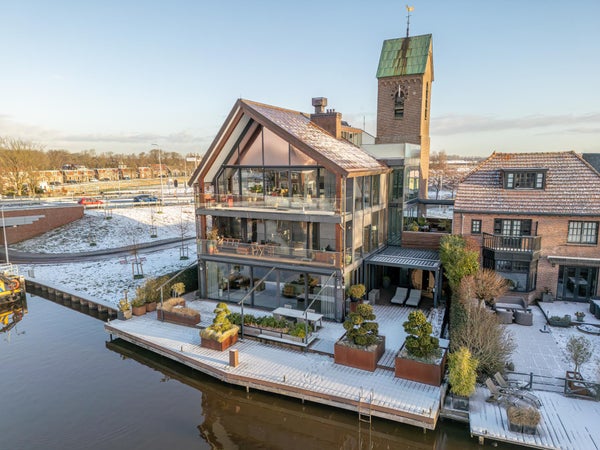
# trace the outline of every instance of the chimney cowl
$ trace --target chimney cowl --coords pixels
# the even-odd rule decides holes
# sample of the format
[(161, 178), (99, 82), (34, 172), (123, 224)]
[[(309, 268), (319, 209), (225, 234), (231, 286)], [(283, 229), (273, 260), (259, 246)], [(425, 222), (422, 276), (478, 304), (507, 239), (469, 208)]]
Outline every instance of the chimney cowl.
[(325, 108), (327, 105), (327, 98), (323, 97), (314, 97), (316, 98), (312, 98), (312, 105), (315, 109), (315, 114), (323, 113), (325, 112)]

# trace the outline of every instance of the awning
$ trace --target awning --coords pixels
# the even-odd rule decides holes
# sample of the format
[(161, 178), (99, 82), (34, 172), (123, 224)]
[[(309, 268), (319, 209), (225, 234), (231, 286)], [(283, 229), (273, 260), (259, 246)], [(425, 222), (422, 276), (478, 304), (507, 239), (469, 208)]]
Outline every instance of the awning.
[(550, 263), (554, 265), (554, 264), (572, 266), (598, 267), (600, 267), (600, 258), (594, 258), (574, 257), (566, 256), (550, 255), (546, 257)]
[(389, 246), (379, 253), (370, 256), (365, 260), (366, 264), (395, 267), (412, 268), (433, 271), (437, 271), (440, 267), (439, 251), (424, 249), (406, 248), (393, 246)]

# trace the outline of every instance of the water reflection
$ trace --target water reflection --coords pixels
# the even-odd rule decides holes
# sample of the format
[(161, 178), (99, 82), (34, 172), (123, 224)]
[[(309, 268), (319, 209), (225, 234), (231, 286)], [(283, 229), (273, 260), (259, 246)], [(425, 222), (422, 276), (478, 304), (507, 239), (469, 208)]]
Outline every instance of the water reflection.
[(336, 449), (452, 449), (479, 448), (474, 441), (468, 439), (467, 427), (447, 424), (441, 429), (424, 433), (419, 429), (375, 418), (371, 426), (367, 423), (359, 423), (357, 414), (314, 404), (302, 404), (300, 401), (256, 391), (246, 393), (244, 389), (222, 383), (189, 368), (120, 340), (105, 343), (107, 348), (118, 353), (125, 359), (132, 359), (162, 373), (162, 381), (176, 380), (201, 391), (202, 395), (201, 405), (203, 420), (197, 427), (201, 436), (214, 448), (239, 449)]
[(26, 297), (24, 296), (18, 298), (0, 300), (0, 332), (5, 333), (10, 332), (23, 318), (28, 311)]

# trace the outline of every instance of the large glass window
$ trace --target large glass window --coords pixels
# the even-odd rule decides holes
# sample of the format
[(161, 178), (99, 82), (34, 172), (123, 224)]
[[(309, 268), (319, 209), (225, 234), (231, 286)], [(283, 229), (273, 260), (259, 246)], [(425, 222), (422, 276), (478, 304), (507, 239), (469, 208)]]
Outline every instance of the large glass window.
[(413, 168), (408, 170), (408, 174), (406, 194), (406, 201), (418, 198), (419, 188), (419, 169)]
[(374, 175), (372, 178), (372, 204), (375, 205), (379, 205), (380, 203), (380, 187), (381, 175)]
[(508, 280), (509, 290), (519, 292), (528, 292), (535, 290), (536, 284), (538, 260), (530, 261), (496, 260), (491, 256), (484, 253), (483, 264), (484, 268), (495, 270), (501, 276)]
[(404, 184), (404, 174), (402, 168), (395, 168), (391, 175), (390, 198), (390, 202), (400, 202), (403, 200)]
[(354, 178), (354, 190), (355, 188), (354, 194), (355, 207), (354, 205), (355, 212), (363, 209), (363, 184), (364, 178), (362, 177), (356, 177), (358, 178)]
[(592, 244), (597, 244), (598, 230), (598, 222), (569, 221), (568, 233), (567, 242), (571, 243)]
[(264, 166), (281, 166), (283, 165), (287, 166), (290, 164), (289, 145), (285, 140), (279, 137), (269, 130), (263, 127), (264, 145)]
[(295, 166), (300, 166), (317, 165), (316, 161), (298, 149), (292, 146), (290, 150), (290, 165)]
[(371, 189), (372, 177), (370, 176), (365, 176), (364, 179), (363, 189), (363, 193), (364, 207), (370, 207), (371, 205)]
[(248, 143), (243, 143), (244, 146), (240, 148), (240, 156), (237, 165), (254, 166), (263, 166), (262, 141), (262, 133), (259, 127), (250, 136)]

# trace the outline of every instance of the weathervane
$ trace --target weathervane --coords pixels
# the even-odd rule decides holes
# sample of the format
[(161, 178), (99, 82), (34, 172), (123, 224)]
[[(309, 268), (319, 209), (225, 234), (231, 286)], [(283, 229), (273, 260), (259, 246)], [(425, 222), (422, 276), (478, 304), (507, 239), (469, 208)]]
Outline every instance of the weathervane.
[(406, 5), (407, 15), (407, 25), (406, 36), (408, 39), (409, 35), (410, 18), (410, 14), (413, 10), (414, 12), (414, 6), (412, 6)]

